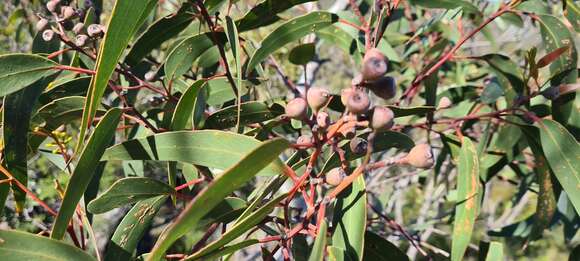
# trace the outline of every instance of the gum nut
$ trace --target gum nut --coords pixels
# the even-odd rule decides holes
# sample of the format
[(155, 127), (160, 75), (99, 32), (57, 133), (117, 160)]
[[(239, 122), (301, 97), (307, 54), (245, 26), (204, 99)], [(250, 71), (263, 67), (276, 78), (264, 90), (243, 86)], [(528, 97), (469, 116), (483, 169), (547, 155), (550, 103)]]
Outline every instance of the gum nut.
[(84, 28), (84, 23), (78, 23), (72, 28), (74, 29), (72, 29), (75, 34), (81, 34), (83, 32)]
[(365, 92), (361, 91), (357, 91), (350, 95), (346, 106), (348, 110), (349, 111), (355, 114), (361, 114), (367, 112), (370, 106), (370, 100), (368, 96)]
[(62, 17), (65, 19), (69, 19), (75, 16), (76, 14), (76, 13), (73, 7), (69, 6), (65, 6), (61, 8)]
[(359, 86), (359, 85), (363, 84), (363, 78), (361, 74), (357, 74), (351, 81), (351, 85), (355, 86)]
[(431, 168), (434, 164), (434, 160), (431, 148), (428, 144), (419, 144), (413, 147), (406, 157), (406, 163), (417, 168), (422, 168), (426, 169)]
[(353, 125), (353, 127), (343, 128), (339, 129), (338, 131), (343, 137), (347, 139), (351, 139), (355, 137), (356, 133), (356, 129)]
[(359, 137), (355, 137), (350, 141), (349, 145), (351, 152), (352, 152), (357, 155), (362, 155), (366, 153), (367, 149), (368, 143), (365, 139)]
[(144, 75), (144, 79), (149, 82), (151, 82), (155, 80), (156, 78), (156, 74), (158, 74), (154, 71), (150, 71), (148, 72)]
[(103, 31), (102, 32), (102, 27), (98, 24), (92, 24), (87, 27), (87, 32), (90, 37), (97, 37), (101, 35)]
[(46, 29), (48, 30), (43, 31), (42, 36), (43, 40), (48, 42), (52, 40), (54, 35), (54, 31), (50, 29)]
[(37, 22), (36, 27), (37, 31), (41, 31), (45, 29), (47, 26), (49, 22), (47, 19), (42, 18)]
[(79, 35), (77, 35), (75, 39), (75, 44), (80, 47), (85, 46), (89, 38), (87, 35), (81, 34)]
[(307, 93), (307, 98), (308, 104), (312, 109), (312, 110), (317, 112), (319, 110), (326, 105), (329, 100), (330, 96), (330, 92), (325, 88), (317, 87), (313, 88), (310, 88)]
[(52, 0), (46, 3), (46, 7), (50, 12), (54, 12), (58, 10), (59, 2), (61, 1), (56, 0)]
[(394, 114), (392, 110), (387, 107), (375, 107), (373, 111), (373, 113), (370, 124), (372, 129), (376, 131), (381, 131), (390, 129), (393, 125)]
[(440, 100), (438, 104), (438, 109), (445, 109), (451, 107), (452, 103), (452, 102), (448, 97), (444, 96), (443, 96)]
[(306, 101), (302, 98), (296, 98), (292, 100), (286, 105), (285, 112), (286, 116), (287, 116), (294, 119), (299, 119), (303, 118), (306, 114), (307, 109), (307, 105)]
[(313, 143), (312, 136), (302, 135), (297, 139), (296, 144), (299, 145), (309, 145)]
[(346, 88), (341, 90), (341, 100), (342, 104), (346, 106), (349, 98), (354, 92), (355, 91), (351, 88)]
[(340, 184), (346, 175), (343, 169), (338, 167), (332, 169), (328, 172), (325, 175), (324, 179), (326, 183), (332, 186), (336, 186)]
[(373, 81), (384, 75), (387, 72), (388, 60), (384, 54), (376, 48), (368, 50), (363, 59), (362, 75), (365, 81)]
[(328, 114), (329, 113), (323, 112), (319, 112), (316, 116), (317, 125), (322, 128), (325, 128), (329, 126), (330, 124), (330, 118)]
[(394, 78), (389, 76), (385, 76), (380, 78), (373, 82), (372, 83), (369, 87), (374, 94), (379, 97), (386, 100), (392, 99), (396, 94), (396, 82)]

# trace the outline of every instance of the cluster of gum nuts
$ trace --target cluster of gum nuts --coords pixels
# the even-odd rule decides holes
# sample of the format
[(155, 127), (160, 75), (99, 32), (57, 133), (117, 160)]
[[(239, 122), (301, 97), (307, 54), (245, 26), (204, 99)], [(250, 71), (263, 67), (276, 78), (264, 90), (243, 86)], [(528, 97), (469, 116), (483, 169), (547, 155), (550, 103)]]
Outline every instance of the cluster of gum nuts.
[[(368, 94), (369, 90), (379, 97), (386, 100), (393, 98), (396, 94), (396, 84), (394, 79), (385, 75), (387, 71), (388, 59), (380, 50), (373, 48), (367, 51), (363, 59), (361, 73), (352, 79), (352, 86), (341, 91), (341, 102), (346, 107), (341, 119), (345, 122), (357, 122), (365, 119), (369, 124), (351, 124), (352, 127), (339, 129), (340, 136), (345, 139), (350, 139), (349, 146), (352, 153), (359, 155), (364, 154), (368, 147), (366, 140), (356, 136), (356, 126), (368, 127), (375, 133), (383, 132), (392, 128), (394, 124), (394, 113), (389, 107), (377, 105), (371, 108), (371, 102)], [(309, 106), (314, 114), (313, 120), (314, 128), (322, 131), (331, 125), (329, 114), (323, 110), (328, 106), (332, 95), (329, 90), (322, 87), (313, 87), (307, 90), (306, 97), (297, 97), (287, 103), (285, 110), (285, 116), (296, 120), (308, 121), (307, 111)], [(416, 168), (429, 169), (435, 164), (431, 148), (428, 144), (418, 144), (407, 153), (390, 162), (390, 164), (408, 165)], [(331, 186), (338, 186), (346, 175), (345, 169), (338, 167), (327, 172), (324, 176), (324, 181)], [(313, 144), (312, 136), (302, 135), (296, 141), (297, 146)]]
[[(64, 30), (72, 30), (75, 35), (75, 39), (74, 44), (79, 47), (82, 47), (95, 40), (103, 36), (105, 32), (105, 27), (99, 24), (91, 24), (87, 26), (82, 22), (74, 23), (73, 19), (80, 17), (79, 11), (70, 5), (66, 5), (60, 0), (51, 0), (45, 4), (47, 9), (55, 19), (52, 20), (61, 25)], [(39, 15), (40, 19), (36, 24), (36, 28), (39, 32), (42, 31), (42, 37), (44, 41), (51, 41), (58, 31), (50, 27), (50, 20)]]

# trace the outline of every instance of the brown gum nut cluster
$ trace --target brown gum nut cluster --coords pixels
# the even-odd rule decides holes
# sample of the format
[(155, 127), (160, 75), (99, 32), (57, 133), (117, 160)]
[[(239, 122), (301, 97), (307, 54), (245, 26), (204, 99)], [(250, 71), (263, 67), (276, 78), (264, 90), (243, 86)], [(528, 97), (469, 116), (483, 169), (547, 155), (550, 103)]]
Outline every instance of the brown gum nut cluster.
[[(71, 21), (78, 16), (77, 12), (74, 7), (65, 5), (59, 0), (51, 0), (46, 3), (46, 8), (57, 17), (57, 22), (59, 22), (65, 30), (72, 30), (76, 35), (74, 41), (75, 45), (80, 47), (84, 46), (93, 38), (104, 37), (105, 29), (101, 24), (92, 24), (87, 27), (81, 22), (75, 24)], [(50, 28), (47, 29), (50, 23), (48, 19), (44, 18), (40, 18), (36, 25), (36, 29), (39, 31), (43, 31), (42, 36), (43, 40), (48, 41), (53, 39), (55, 32)]]

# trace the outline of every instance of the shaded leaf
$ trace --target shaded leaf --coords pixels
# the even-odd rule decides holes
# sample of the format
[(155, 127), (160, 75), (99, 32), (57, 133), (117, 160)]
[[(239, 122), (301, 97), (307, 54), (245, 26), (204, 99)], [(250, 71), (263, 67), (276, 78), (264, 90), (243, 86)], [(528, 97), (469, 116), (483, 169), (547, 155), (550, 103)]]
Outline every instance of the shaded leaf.
[(288, 58), (290, 62), (296, 65), (304, 65), (314, 59), (315, 55), (315, 48), (316, 48), (314, 43), (307, 43), (296, 46), (292, 49), (289, 54)]
[[(254, 123), (260, 123), (274, 118), (284, 113), (284, 108), (277, 104), (269, 106), (262, 102), (255, 102), (253, 101), (240, 104), (240, 125), (244, 125)], [(211, 129), (225, 129), (236, 126), (238, 110), (237, 105), (233, 105), (215, 112), (208, 117), (205, 122), (205, 127)]]
[(378, 235), (371, 231), (366, 230), (365, 237), (364, 256), (363, 260), (390, 261), (405, 261), (409, 260), (408, 256), (400, 249), (396, 246), (384, 238)]
[(171, 122), (170, 129), (173, 130), (181, 130), (186, 129), (187, 123), (192, 117), (196, 103), (196, 99), (200, 92), (204, 88), (206, 81), (198, 80), (191, 85), (183, 94), (180, 99), (175, 108)]
[(296, 5), (308, 2), (315, 1), (313, 0), (288, 0), (282, 1), (270, 0), (266, 0), (252, 8), (249, 12), (244, 15), (244, 17), (237, 21), (236, 21), (239, 31), (242, 32), (246, 31), (260, 27), (272, 24), (280, 19), (277, 14), (286, 10)]
[(489, 246), (489, 248), (485, 261), (495, 261), (504, 260), (503, 251), (503, 245), (499, 242), (491, 242)]

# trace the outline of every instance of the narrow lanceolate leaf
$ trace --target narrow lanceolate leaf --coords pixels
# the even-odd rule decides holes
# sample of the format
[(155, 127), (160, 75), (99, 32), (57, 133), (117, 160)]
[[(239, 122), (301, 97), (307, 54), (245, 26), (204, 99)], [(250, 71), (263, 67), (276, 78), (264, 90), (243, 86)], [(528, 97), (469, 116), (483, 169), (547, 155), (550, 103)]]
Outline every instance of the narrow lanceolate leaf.
[(168, 82), (182, 75), (191, 69), (192, 63), (201, 55), (215, 44), (213, 37), (216, 37), (216, 41), (225, 42), (225, 38), (224, 34), (220, 33), (213, 34), (208, 32), (186, 38), (179, 43), (169, 54), (166, 59), (164, 67), (164, 71)]
[(98, 106), (107, 86), (109, 80), (112, 75), (123, 52), (127, 46), (135, 31), (141, 24), (152, 8), (150, 7), (158, 1), (153, 0), (137, 1), (127, 1), (117, 0), (113, 8), (104, 38), (101, 43), (95, 67), (97, 74), (93, 76), (85, 103), (80, 131), (79, 141), (76, 147), (76, 151), (79, 151), (83, 144), (85, 134), (96, 112)]
[[(569, 83), (576, 83), (578, 76), (577, 64), (578, 62), (578, 55), (575, 42), (571, 32), (558, 18), (550, 15), (539, 15), (537, 20), (540, 25), (540, 32), (547, 52), (552, 52), (566, 46), (570, 47), (549, 65), (550, 71), (552, 76), (551, 81), (552, 86)], [(574, 102), (577, 93), (573, 92), (561, 96), (555, 99), (552, 103), (552, 110), (553, 118), (562, 124), (566, 125), (573, 114), (578, 112)]]
[(580, 6), (573, 0), (566, 0), (566, 12), (565, 14), (567, 18), (576, 32), (580, 32)]
[(182, 31), (194, 20), (194, 16), (189, 12), (191, 8), (191, 3), (187, 2), (182, 5), (182, 6), (177, 13), (163, 17), (151, 24), (137, 39), (133, 45), (125, 60), (129, 65), (136, 65), (148, 54), (154, 49), (159, 47), (163, 43), (168, 40), (177, 35)]
[[(39, 96), (46, 87), (55, 77), (45, 77), (24, 88), (15, 93), (10, 94), (4, 98), (3, 107), (3, 126), (4, 158), (4, 163), (6, 167), (14, 176), (19, 182), (26, 185), (28, 180), (27, 171), (27, 153), (31, 114)], [(14, 192), (17, 212), (20, 212), (24, 205), (26, 197), (25, 192), (18, 188), (15, 184), (12, 188)], [(4, 204), (0, 204), (0, 214), (1, 214)], [(0, 199), (0, 203), (5, 202)]]
[(86, 145), (80, 155), (79, 160), (67, 185), (63, 200), (58, 214), (55, 220), (51, 233), (51, 238), (62, 239), (70, 220), (74, 213), (76, 207), (93, 176), (96, 167), (107, 146), (113, 138), (122, 113), (121, 109), (113, 108), (106, 113), (96, 127), (93, 133), (89, 138)]
[(53, 61), (40, 56), (31, 54), (9, 54), (7, 55), (0, 55), (0, 81), (0, 97), (8, 95), (28, 86), (44, 77), (54, 73), (53, 67), (58, 64)]
[(97, 198), (88, 204), (87, 209), (91, 212), (95, 214), (103, 213), (118, 207), (140, 201), (146, 199), (163, 195), (169, 195), (174, 193), (175, 191), (172, 187), (160, 181), (154, 179), (142, 177), (129, 177), (117, 181), (106, 191)]
[(287, 0), (283, 1), (271, 0), (266, 0), (261, 3), (257, 5), (253, 8), (242, 18), (236, 22), (240, 32), (242, 32), (257, 28), (263, 26), (269, 25), (279, 20), (280, 18), (277, 14), (286, 10), (296, 5), (304, 3), (314, 1), (312, 0)]
[(238, 96), (237, 99), (237, 114), (236, 127), (239, 127), (240, 123), (240, 119), (241, 93), (242, 80), (243, 74), (241, 70), (241, 62), (240, 51), (241, 47), (239, 42), (238, 31), (236, 26), (234, 22), (230, 16), (226, 16), (226, 30), (228, 42), (230, 43), (230, 47), (234, 58), (236, 73), (236, 88)]
[[(184, 131), (168, 132), (149, 136), (144, 138), (127, 141), (116, 145), (108, 149), (103, 156), (102, 160), (144, 160), (167, 161), (176, 161), (190, 163), (203, 166), (225, 170), (233, 165), (248, 153), (260, 146), (261, 142), (248, 136), (229, 132), (208, 130), (202, 130), (200, 131)], [(259, 175), (276, 175), (282, 172), (284, 163), (279, 160), (275, 160), (274, 162), (259, 172)]]
[(166, 250), (178, 239), (197, 225), (201, 218), (228, 195), (242, 186), (259, 172), (272, 162), (278, 159), (279, 154), (289, 147), (288, 141), (281, 139), (274, 139), (263, 143), (244, 157), (237, 163), (215, 179), (191, 201), (174, 222), (160, 235), (147, 260), (160, 260), (163, 256)]
[(556, 177), (571, 201), (577, 213), (580, 213), (580, 146), (578, 142), (564, 127), (555, 121), (547, 119), (537, 123), (537, 126), (540, 130), (541, 145), (550, 167)]
[(371, 231), (366, 231), (365, 236), (364, 260), (378, 260), (401, 261), (408, 261), (409, 259), (407, 255), (395, 245), (379, 235), (378, 235)]
[(127, 213), (121, 222), (117, 227), (107, 247), (106, 252), (105, 261), (117, 261), (130, 260), (138, 243), (150, 225), (155, 215), (164, 202), (167, 200), (167, 196), (160, 196), (140, 201)]
[(193, 114), (197, 98), (198, 95), (204, 86), (206, 82), (202, 80), (198, 80), (191, 85), (183, 94), (180, 99), (175, 108), (171, 122), (170, 129), (173, 130), (182, 130), (186, 129), (188, 121), (190, 121)]
[(238, 121), (237, 117), (239, 116), (239, 124), (244, 125), (254, 123), (260, 123), (274, 118), (284, 113), (284, 108), (281, 106), (275, 104), (270, 106), (262, 102), (251, 101), (251, 102), (242, 103), (237, 106), (230, 106), (217, 111), (211, 114), (207, 119), (204, 126), (210, 129), (225, 129), (236, 126)]
[(479, 207), (479, 165), (478, 156), (475, 147), (469, 138), (465, 137), (463, 141), (459, 158), (458, 169), (457, 192), (457, 204), (455, 210), (455, 214), (453, 230), (451, 257), (451, 261), (462, 260), (468, 245), (469, 245)]
[(7, 230), (0, 230), (0, 260), (7, 261), (11, 261), (28, 260), (32, 261), (51, 260), (73, 261), (78, 260), (95, 260), (94, 258), (80, 249), (69, 244), (48, 238), (24, 232)]
[(362, 260), (364, 247), (364, 237), (366, 228), (367, 210), (366, 205), (367, 201), (366, 197), (364, 177), (361, 175), (354, 181), (350, 187), (339, 194), (336, 201), (335, 212), (333, 219), (334, 234), (332, 236), (332, 246), (340, 249), (343, 256), (348, 257), (349, 260)]
[(489, 248), (485, 261), (493, 261), (504, 260), (503, 253), (503, 245), (499, 242), (491, 242), (489, 246)]
[(254, 53), (248, 63), (246, 70), (246, 74), (250, 73), (257, 65), (271, 54), (286, 44), (297, 40), (311, 33), (313, 33), (330, 25), (338, 21), (338, 16), (334, 14), (326, 12), (317, 11), (290, 20), (280, 26), (271, 33), (261, 42), (261, 46)]
[(255, 226), (264, 219), (267, 215), (271, 213), (276, 205), (287, 196), (287, 194), (283, 194), (266, 203), (265, 205), (256, 210), (251, 214), (242, 220), (238, 221), (234, 226), (228, 228), (227, 232), (223, 233), (219, 239), (209, 244), (197, 252), (187, 258), (196, 259), (204, 259), (204, 256), (211, 255), (211, 253), (216, 251), (227, 244), (234, 240)]
[(314, 242), (311, 253), (309, 257), (308, 261), (323, 261), (325, 253), (327, 241), (327, 223), (324, 219), (323, 221), (320, 225), (318, 232), (318, 233)]

